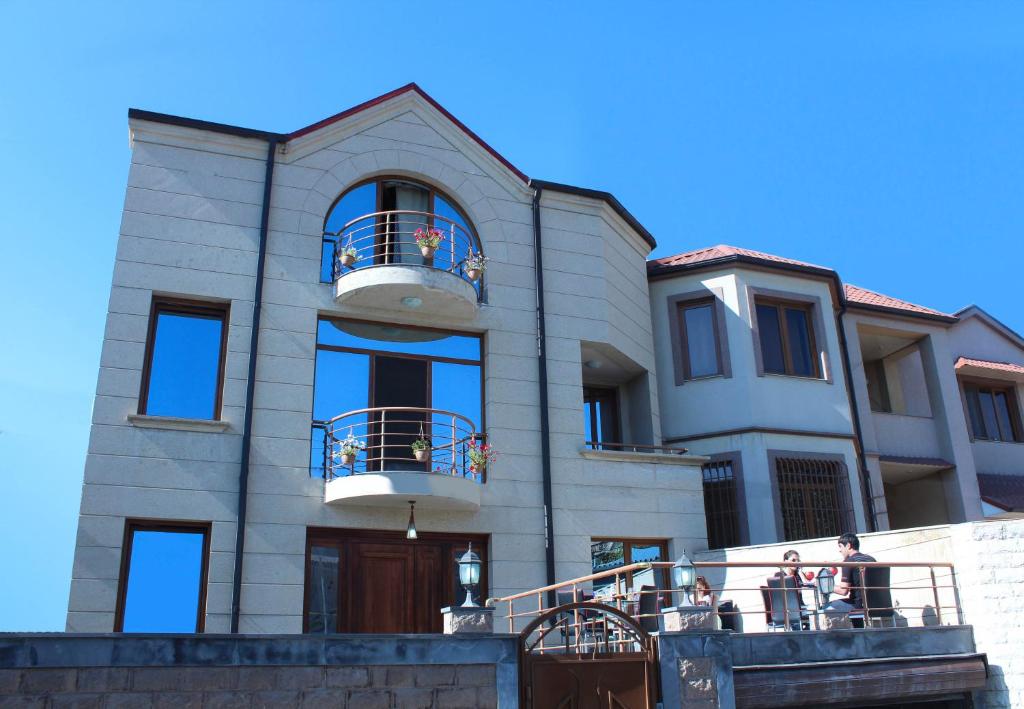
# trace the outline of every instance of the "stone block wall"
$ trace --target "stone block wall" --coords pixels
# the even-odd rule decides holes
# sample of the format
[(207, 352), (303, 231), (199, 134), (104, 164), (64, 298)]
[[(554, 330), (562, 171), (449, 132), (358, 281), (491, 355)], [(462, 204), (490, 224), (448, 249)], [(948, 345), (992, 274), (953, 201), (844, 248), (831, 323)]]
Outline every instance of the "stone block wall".
[(37, 668), (0, 670), (0, 707), (73, 707), (94, 709), (142, 707), (299, 707), (345, 709), (497, 708), (496, 676), (494, 665), (457, 665), (377, 666), (358, 665), (339, 667), (305, 666), (271, 667), (173, 667)]

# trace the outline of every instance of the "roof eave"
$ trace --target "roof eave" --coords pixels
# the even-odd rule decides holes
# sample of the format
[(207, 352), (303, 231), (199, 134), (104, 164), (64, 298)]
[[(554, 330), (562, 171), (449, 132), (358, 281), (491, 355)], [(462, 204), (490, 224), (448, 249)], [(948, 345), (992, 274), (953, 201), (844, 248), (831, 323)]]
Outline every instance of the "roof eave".
[(531, 179), (528, 184), (537, 188), (581, 196), (606, 202), (630, 227), (634, 229), (652, 249), (658, 246), (653, 236), (619, 201), (615, 196), (608, 192), (537, 179)]
[(847, 299), (848, 308), (866, 311), (900, 317), (905, 317), (928, 320), (945, 324), (952, 324), (958, 322), (958, 318), (954, 316), (919, 312), (891, 307), (861, 303)]
[(648, 273), (648, 281), (686, 271), (694, 271), (718, 268), (728, 264), (738, 263), (799, 273), (838, 281), (838, 274), (830, 269), (806, 265), (794, 264), (758, 258), (740, 254), (730, 255), (689, 264), (663, 265), (657, 266), (655, 270)]

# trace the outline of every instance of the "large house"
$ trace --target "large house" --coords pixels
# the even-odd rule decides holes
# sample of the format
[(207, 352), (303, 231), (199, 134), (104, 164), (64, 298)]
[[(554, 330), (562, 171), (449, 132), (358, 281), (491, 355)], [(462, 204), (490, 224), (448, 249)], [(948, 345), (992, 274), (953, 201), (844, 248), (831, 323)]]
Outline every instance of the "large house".
[(480, 597), (505, 595), (637, 561), (668, 560), (682, 552), (1013, 515), (1024, 508), (1024, 437), (1021, 422), (1024, 339), (977, 306), (950, 315), (847, 284), (830, 268), (721, 245), (649, 261), (655, 238), (609, 193), (529, 178), (413, 84), (292, 133), (278, 134), (135, 110), (130, 112), (132, 160), (116, 259), (86, 468), (67, 624), (68, 631), (301, 632), (435, 632), (459, 592), (455, 560), (471, 546), (484, 560)]

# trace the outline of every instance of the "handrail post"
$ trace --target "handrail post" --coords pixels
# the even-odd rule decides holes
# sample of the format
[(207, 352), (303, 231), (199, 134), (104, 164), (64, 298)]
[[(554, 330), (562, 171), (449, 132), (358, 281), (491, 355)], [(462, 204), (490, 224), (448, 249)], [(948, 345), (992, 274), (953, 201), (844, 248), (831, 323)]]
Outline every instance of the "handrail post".
[(383, 471), (385, 466), (384, 460), (386, 435), (386, 411), (382, 410), (381, 413), (381, 422), (379, 450), (379, 456), (378, 460), (381, 472)]
[(390, 252), (390, 237), (391, 213), (389, 212), (385, 214), (385, 240), (384, 259), (384, 263), (391, 263)]
[(452, 221), (450, 231), (450, 251), (451, 255), (450, 272), (454, 273), (456, 265), (455, 256), (455, 225)]
[(451, 469), (450, 473), (453, 477), (457, 475), (456, 461), (457, 457), (456, 440), (456, 418), (453, 414), (451, 418), (451, 454), (452, 458), (451, 463)]
[(958, 586), (955, 569), (951, 564), (949, 568), (950, 574), (951, 585), (953, 593), (958, 625), (963, 625), (964, 621)]
[(929, 565), (929, 570), (933, 593), (933, 596), (935, 604), (936, 617), (939, 625), (942, 625), (942, 614), (934, 566)]

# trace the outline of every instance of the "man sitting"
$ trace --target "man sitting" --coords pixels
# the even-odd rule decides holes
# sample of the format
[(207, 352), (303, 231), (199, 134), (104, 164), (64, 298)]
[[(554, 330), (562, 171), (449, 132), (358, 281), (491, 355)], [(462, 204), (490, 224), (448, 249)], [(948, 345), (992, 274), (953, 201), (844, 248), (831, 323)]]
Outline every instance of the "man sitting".
[[(841, 579), (835, 586), (835, 593), (845, 597), (838, 598), (830, 602), (823, 610), (847, 613), (864, 609), (863, 586), (860, 569), (855, 567), (843, 567)], [(838, 538), (838, 549), (844, 562), (873, 562), (877, 560), (873, 557), (859, 551), (859, 538), (854, 533), (845, 533)]]

